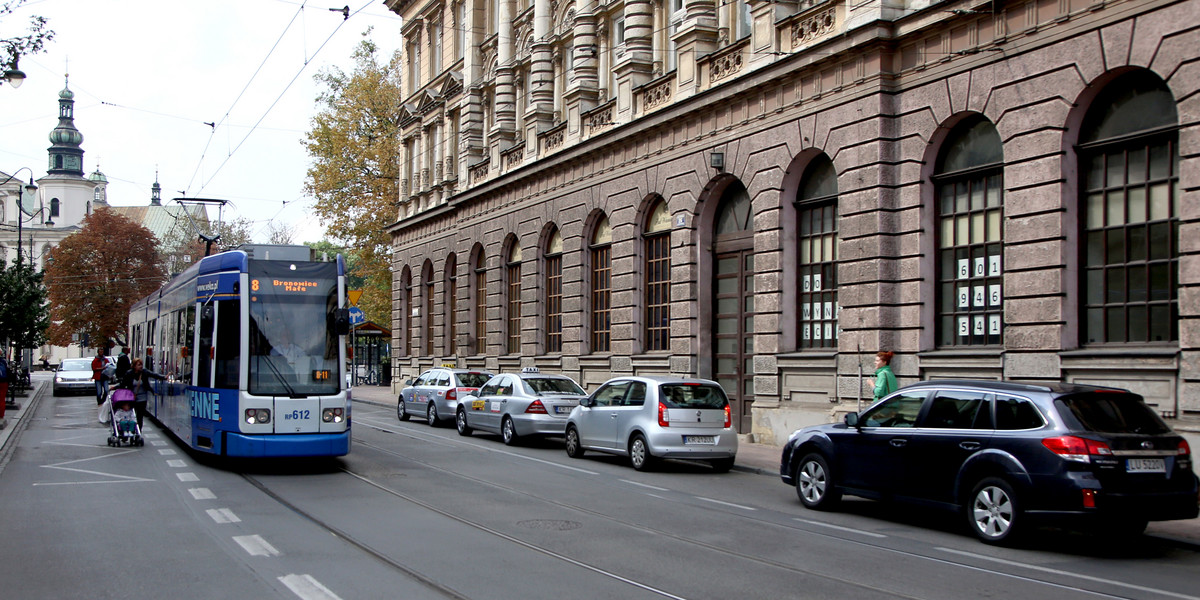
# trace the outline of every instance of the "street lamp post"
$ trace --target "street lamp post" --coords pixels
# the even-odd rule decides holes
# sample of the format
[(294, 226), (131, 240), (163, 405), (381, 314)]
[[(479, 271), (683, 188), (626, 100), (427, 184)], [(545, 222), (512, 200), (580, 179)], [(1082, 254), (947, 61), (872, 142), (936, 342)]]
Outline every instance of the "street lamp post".
[[(17, 230), (17, 265), (21, 266), (23, 259), (23, 223), (26, 219), (23, 204), (23, 196), (17, 200), (16, 210)], [(29, 182), (24, 185), (24, 193), (33, 198), (39, 188), (33, 181), (33, 171), (27, 167), (22, 167), (7, 178), (4, 182), (0, 182), (1, 187), (16, 178), (16, 174), (24, 170), (28, 170), (30, 174)], [(54, 223), (51, 216), (46, 216), (46, 207), (42, 204), (37, 210), (27, 216), (32, 223), (33, 218), (43, 214), (43, 224), (52, 227)], [(24, 361), (23, 348), (17, 347), (15, 357), (17, 364), (24, 364), (26, 368), (31, 368), (32, 355), (29, 362)], [(33, 234), (31, 229), (30, 248), (30, 269), (34, 268), (34, 251)]]
[(19, 55), (13, 50), (11, 60), (8, 66), (4, 71), (0, 80), (6, 81), (15, 89), (20, 87), (26, 77), (25, 73), (18, 69), (18, 63)]

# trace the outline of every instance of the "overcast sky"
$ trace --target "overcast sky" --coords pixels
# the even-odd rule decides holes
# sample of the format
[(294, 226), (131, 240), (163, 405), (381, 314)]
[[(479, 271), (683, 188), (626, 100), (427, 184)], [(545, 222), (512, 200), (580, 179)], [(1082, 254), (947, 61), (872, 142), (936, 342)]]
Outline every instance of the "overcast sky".
[(19, 67), (28, 77), (19, 89), (0, 84), (0, 170), (12, 173), (27, 166), (40, 178), (46, 174), (50, 131), (57, 125), (58, 95), (69, 71), (69, 87), (75, 94), (75, 125), (83, 135), (85, 176), (99, 167), (109, 180), (108, 201), (119, 206), (148, 204), (157, 170), (164, 203), (180, 196), (229, 199), (223, 218), (243, 217), (252, 221), (254, 241), (265, 241), (271, 220), (295, 227), (297, 243), (322, 239), (324, 228), (311, 213), (312, 200), (302, 193), (309, 160), (301, 142), (315, 112), (318, 88), (312, 76), (332, 64), (348, 72), (354, 68), (351, 53), (369, 26), (385, 57), (399, 45), (401, 19), (385, 9), (382, 0), (352, 2), (348, 21), (339, 12), (344, 2), (315, 3), (284, 0), (30, 0), (11, 15), (0, 16), (0, 38), (24, 34), (30, 15), (43, 15), (56, 35), (44, 53), (20, 58)]

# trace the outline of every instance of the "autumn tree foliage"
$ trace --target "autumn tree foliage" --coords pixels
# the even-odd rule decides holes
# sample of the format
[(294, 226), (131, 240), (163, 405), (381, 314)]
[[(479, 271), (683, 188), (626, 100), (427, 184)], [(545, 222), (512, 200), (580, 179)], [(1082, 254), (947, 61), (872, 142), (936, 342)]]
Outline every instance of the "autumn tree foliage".
[(315, 79), (325, 87), (317, 99), (320, 109), (304, 142), (312, 163), (307, 174), (305, 189), (315, 200), (314, 210), (326, 228), (328, 236), (348, 249), (356, 275), (364, 278), (363, 295), (359, 304), (371, 321), (389, 323), (391, 310), (390, 239), (384, 228), (395, 220), (400, 147), (398, 116), (402, 99), (399, 53), (385, 63), (380, 63), (377, 47), (367, 36), (354, 51), (355, 69), (349, 75), (336, 68), (322, 71)]
[(73, 334), (86, 334), (92, 347), (105, 347), (108, 341), (124, 342), (129, 310), (132, 304), (150, 294), (166, 281), (166, 272), (157, 248), (157, 240), (150, 230), (106, 208), (99, 208), (82, 220), (82, 228), (53, 248), (45, 272), (45, 279), (50, 305), (51, 324), (47, 332), (48, 339), (55, 345), (65, 346), (71, 343)]

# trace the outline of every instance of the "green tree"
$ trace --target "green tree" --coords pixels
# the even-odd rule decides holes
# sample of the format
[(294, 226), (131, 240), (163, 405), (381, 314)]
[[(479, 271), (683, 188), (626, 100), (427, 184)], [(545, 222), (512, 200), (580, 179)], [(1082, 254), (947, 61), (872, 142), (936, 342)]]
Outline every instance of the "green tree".
[[(18, 69), (18, 60), (20, 56), (29, 56), (42, 52), (46, 43), (53, 40), (55, 32), (46, 28), (47, 20), (43, 16), (30, 16), (28, 34), (8, 37), (0, 38), (0, 45), (4, 46), (8, 55), (7, 68)], [(0, 4), (0, 17), (11, 14), (19, 7), (25, 4), (26, 0), (14, 0)]]
[(346, 247), (356, 275), (364, 277), (363, 296), (359, 303), (369, 320), (384, 323), (390, 322), (391, 302), (390, 239), (384, 228), (395, 220), (400, 146), (398, 117), (402, 100), (400, 56), (397, 52), (384, 64), (377, 55), (378, 47), (369, 39), (369, 29), (353, 55), (356, 67), (350, 75), (336, 68), (321, 71), (315, 79), (325, 87), (317, 99), (319, 110), (303, 143), (313, 162), (307, 173), (305, 189), (315, 200), (314, 210), (325, 226), (329, 236)]
[(45, 343), (45, 335), (49, 322), (49, 309), (47, 303), (47, 292), (43, 282), (44, 275), (17, 258), (10, 267), (0, 262), (0, 340), (7, 348), (10, 344), (22, 349), (36, 347)]
[(150, 294), (166, 281), (166, 272), (157, 248), (157, 240), (150, 230), (106, 208), (99, 208), (83, 219), (80, 230), (66, 238), (52, 250), (45, 274), (52, 321), (48, 329), (47, 338), (56, 345), (65, 346), (71, 343), (73, 334), (87, 334), (92, 346), (98, 348), (106, 347), (108, 340), (123, 341), (131, 305)]

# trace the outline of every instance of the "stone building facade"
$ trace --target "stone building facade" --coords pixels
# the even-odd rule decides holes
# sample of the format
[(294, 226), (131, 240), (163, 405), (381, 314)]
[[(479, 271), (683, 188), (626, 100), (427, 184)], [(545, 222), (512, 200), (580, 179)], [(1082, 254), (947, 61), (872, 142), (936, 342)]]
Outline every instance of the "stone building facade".
[(395, 361), (399, 381), (443, 362), (505, 370), (529, 366), (569, 374), (588, 387), (617, 374), (678, 373), (718, 379), (735, 403), (738, 431), (778, 443), (801, 424), (869, 400), (873, 353), (892, 349), (900, 381), (954, 377), (1090, 382), (1133, 388), (1169, 417), (1200, 413), (1200, 0), (822, 1), (602, 0), (391, 0), (387, 6), (405, 19), (408, 99), (402, 111), (403, 157), (393, 238)]

